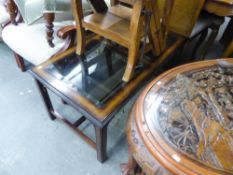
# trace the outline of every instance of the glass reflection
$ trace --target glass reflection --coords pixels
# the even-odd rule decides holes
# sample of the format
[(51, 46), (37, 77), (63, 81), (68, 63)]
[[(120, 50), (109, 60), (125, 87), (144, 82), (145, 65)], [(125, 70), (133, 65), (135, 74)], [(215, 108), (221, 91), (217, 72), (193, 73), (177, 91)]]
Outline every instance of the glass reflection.
[(106, 41), (98, 42), (94, 40), (87, 48), (85, 55), (79, 56), (74, 53), (65, 57), (65, 58), (54, 63), (45, 68), (45, 71), (52, 75), (66, 84), (68, 87), (84, 96), (100, 107), (103, 107), (106, 102), (122, 87), (122, 79), (125, 68), (125, 63), (126, 55), (122, 53), (116, 49), (111, 44)]

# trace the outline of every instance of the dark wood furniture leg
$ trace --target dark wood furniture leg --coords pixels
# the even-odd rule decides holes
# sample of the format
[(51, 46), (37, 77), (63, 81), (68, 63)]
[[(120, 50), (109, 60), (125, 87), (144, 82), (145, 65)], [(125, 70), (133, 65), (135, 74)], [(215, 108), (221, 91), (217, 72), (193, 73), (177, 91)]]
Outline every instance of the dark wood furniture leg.
[(217, 36), (221, 25), (224, 21), (224, 18), (216, 16), (216, 20), (214, 22), (210, 27), (210, 28), (212, 31), (209, 37), (207, 42), (205, 43), (204, 44), (200, 53), (201, 53), (200, 56), (201, 59), (204, 59), (210, 47), (214, 42)]
[(108, 125), (106, 125), (102, 128), (97, 126), (95, 126), (96, 140), (96, 144), (97, 158), (100, 162), (104, 162), (107, 158), (107, 129)]
[(51, 120), (55, 120), (57, 117), (64, 121), (69, 126), (75, 130), (79, 136), (85, 140), (89, 145), (96, 149), (97, 153), (97, 158), (101, 163), (105, 161), (107, 158), (107, 130), (108, 124), (107, 124), (103, 127), (99, 127), (95, 125), (94, 124), (96, 136), (96, 143), (95, 143), (89, 138), (85, 135), (77, 128), (75, 128), (79, 126), (87, 119), (84, 117), (82, 117), (74, 123), (72, 124), (54, 110), (52, 103), (49, 96), (48, 92), (46, 88), (42, 83), (37, 80), (35, 80), (40, 93), (44, 103), (47, 111)]
[(53, 34), (54, 32), (53, 27), (54, 27), (53, 23), (55, 18), (55, 14), (53, 13), (46, 13), (45, 12), (44, 17), (46, 21), (46, 29), (47, 41), (50, 47), (54, 47), (55, 46), (53, 42), (53, 37), (54, 39)]
[(54, 113), (54, 109), (52, 104), (47, 90), (42, 83), (41, 83), (37, 80), (35, 80), (40, 93), (42, 98), (43, 98), (43, 101), (45, 105), (47, 111), (51, 120), (55, 120), (57, 118), (52, 114)]
[(15, 59), (18, 66), (22, 72), (26, 71), (24, 60), (22, 57), (15, 53), (14, 52)]
[(12, 24), (17, 25), (16, 19), (17, 13), (17, 8), (13, 0), (7, 0), (7, 4), (6, 2), (7, 6), (7, 9), (9, 13), (11, 22)]

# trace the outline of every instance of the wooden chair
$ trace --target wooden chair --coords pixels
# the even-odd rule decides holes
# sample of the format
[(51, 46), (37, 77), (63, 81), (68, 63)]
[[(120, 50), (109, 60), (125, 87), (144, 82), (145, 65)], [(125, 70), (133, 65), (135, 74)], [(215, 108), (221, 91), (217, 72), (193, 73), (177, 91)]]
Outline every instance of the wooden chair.
[[(220, 18), (213, 14), (206, 13), (202, 13), (203, 5), (204, 7), (205, 0), (191, 0), (187, 1), (181, 0), (177, 0), (174, 2), (174, 6), (171, 13), (171, 17), (169, 21), (168, 28), (170, 32), (173, 32), (178, 34), (182, 36), (186, 39), (186, 43), (200, 36), (199, 40), (198, 41), (193, 50), (192, 57), (195, 58), (196, 51), (200, 48), (201, 44), (205, 43), (200, 51), (200, 58), (204, 58), (209, 48), (213, 43), (218, 33), (218, 31), (221, 25), (224, 21)], [(164, 6), (164, 1), (162, 0), (158, 0), (159, 2), (159, 6)], [(208, 30), (212, 30), (211, 31), (210, 35), (206, 35), (208, 34)], [(164, 13), (161, 10), (164, 8), (158, 8), (160, 9), (160, 13)], [(203, 41), (207, 40), (207, 42)]]
[[(89, 30), (95, 33), (128, 49), (128, 56), (127, 63), (124, 75), (122, 79), (125, 83), (129, 81), (133, 78), (135, 68), (138, 62), (138, 56), (140, 52), (141, 39), (148, 36), (144, 28), (146, 28), (146, 15), (143, 13), (145, 9), (152, 13), (150, 22), (148, 22), (149, 26), (149, 32), (148, 32), (150, 44), (151, 44), (156, 55), (159, 55), (163, 49), (161, 44), (162, 43), (158, 42), (163, 40), (161, 36), (156, 33), (162, 33), (160, 19), (156, 12), (157, 4), (155, 0), (150, 1), (136, 0), (127, 0), (111, 1), (111, 7), (107, 9), (107, 5), (102, 1), (100, 6), (100, 1), (97, 2), (93, 0), (91, 1), (93, 6), (95, 7), (95, 12), (92, 14), (84, 17), (82, 11), (82, 5), (81, 0), (72, 0), (73, 6), (73, 10), (76, 21), (77, 27), (77, 35), (78, 39), (77, 48), (77, 54), (82, 55), (85, 51), (86, 41), (85, 30)], [(166, 15), (169, 16), (169, 13)]]
[[(72, 20), (62, 21), (58, 21), (53, 23), (55, 33), (56, 33), (52, 39), (56, 46), (52, 47), (48, 44), (46, 37), (45, 23), (47, 22), (42, 19), (38, 22), (32, 25), (28, 25), (23, 22), (19, 16), (19, 12), (13, 0), (8, 0), (7, 3), (8, 12), (9, 12), (12, 24), (8, 25), (3, 29), (2, 34), (3, 40), (11, 49), (14, 53), (17, 64), (19, 68), (24, 72), (27, 68), (25, 64), (25, 61), (31, 65), (38, 65), (52, 57), (54, 55), (70, 47), (74, 42), (75, 34), (74, 25)], [(48, 14), (47, 19), (53, 19), (53, 14)], [(50, 30), (47, 30), (47, 33), (50, 33)]]

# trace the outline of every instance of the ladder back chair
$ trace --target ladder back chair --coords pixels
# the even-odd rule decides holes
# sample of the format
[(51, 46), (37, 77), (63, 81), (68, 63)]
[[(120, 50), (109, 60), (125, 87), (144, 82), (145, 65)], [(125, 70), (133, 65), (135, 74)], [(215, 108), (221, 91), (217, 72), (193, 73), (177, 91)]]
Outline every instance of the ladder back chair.
[[(122, 80), (125, 82), (129, 82), (133, 77), (135, 68), (138, 62), (138, 56), (140, 52), (141, 39), (147, 37), (147, 33), (145, 30), (147, 22), (146, 18), (148, 14), (142, 12), (148, 11), (152, 14), (150, 19), (148, 22), (148, 28), (149, 42), (152, 46), (155, 53), (157, 55), (161, 54), (162, 50), (163, 50), (161, 40), (162, 42), (166, 32), (165, 31), (161, 32), (163, 27), (165, 28), (165, 23), (163, 26), (159, 17), (157, 11), (158, 6), (157, 5), (156, 0), (123, 0), (111, 1), (111, 7), (107, 8), (107, 6), (104, 1), (102, 1), (104, 5), (100, 6), (100, 1), (98, 4), (93, 0), (91, 0), (92, 5), (97, 7), (94, 13), (85, 17), (83, 16), (82, 9), (82, 5), (81, 0), (72, 0), (73, 5), (73, 11), (77, 26), (77, 35), (78, 39), (77, 46), (77, 54), (81, 55), (85, 52), (86, 42), (85, 30), (90, 30), (96, 34), (116, 43), (128, 49), (128, 55), (126, 68)], [(166, 13), (165, 21), (167, 20), (170, 13)], [(173, 1), (169, 0), (170, 3), (167, 3), (167, 5), (171, 6)], [(170, 7), (165, 9), (168, 11), (172, 8)]]

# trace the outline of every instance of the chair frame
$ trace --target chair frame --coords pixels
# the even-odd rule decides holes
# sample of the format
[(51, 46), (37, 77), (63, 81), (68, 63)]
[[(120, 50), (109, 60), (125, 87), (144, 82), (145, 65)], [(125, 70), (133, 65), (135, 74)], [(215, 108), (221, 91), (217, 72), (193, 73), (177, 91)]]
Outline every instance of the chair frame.
[[(143, 16), (142, 13), (143, 9), (147, 8), (148, 10), (153, 12), (151, 16), (150, 28), (149, 33), (149, 39), (151, 44), (154, 49), (156, 55), (160, 55), (164, 49), (165, 45), (164, 39), (167, 34), (167, 29), (165, 24), (161, 27), (160, 17), (156, 13), (157, 5), (156, 0), (147, 1), (139, 0), (121, 0), (121, 2), (126, 3), (132, 6), (132, 13), (134, 14), (131, 18), (129, 28), (130, 34), (130, 39), (127, 41), (123, 40), (112, 34), (107, 31), (92, 27), (88, 26), (87, 27), (88, 23), (84, 22), (84, 16), (82, 10), (82, 5), (81, 0), (72, 0), (73, 13), (76, 21), (77, 27), (77, 35), (78, 41), (76, 53), (81, 56), (85, 52), (86, 40), (85, 32), (85, 28), (93, 32), (110, 40), (112, 40), (125, 47), (128, 48), (128, 56), (126, 68), (122, 80), (127, 83), (133, 78), (135, 68), (138, 62), (138, 55), (139, 55), (141, 39), (140, 32), (142, 29)], [(106, 9), (106, 5), (103, 0), (97, 4), (93, 1), (91, 1), (93, 7), (97, 6), (96, 10), (97, 14), (102, 12), (98, 12), (101, 8), (103, 10), (102, 14), (107, 13)], [(168, 20), (170, 13), (167, 11), (172, 9), (171, 8), (173, 4), (173, 0), (170, 0), (168, 4), (170, 7), (166, 9), (166, 16), (164, 21)], [(116, 5), (119, 1), (112, 0), (110, 5)], [(99, 7), (101, 5), (104, 7)], [(164, 27), (164, 30), (161, 28)]]
[[(75, 40), (75, 34), (76, 36), (75, 28), (76, 30), (75, 26), (68, 26), (61, 28), (57, 33), (58, 37), (65, 40), (65, 44), (63, 48), (62, 48), (56, 53), (53, 56), (69, 48), (74, 44)], [(10, 16), (10, 20), (13, 25), (17, 25), (18, 23), (23, 21), (21, 16), (16, 5), (13, 0), (5, 0), (7, 1), (6, 4), (8, 12)], [(53, 40), (53, 25), (54, 15), (53, 13), (49, 13), (45, 15), (46, 25), (45, 24), (46, 32), (46, 36), (49, 47), (54, 47)], [(20, 70), (23, 72), (27, 70), (27, 68), (23, 57), (13, 51), (16, 61), (17, 64)]]

